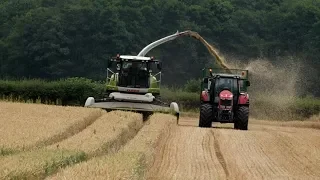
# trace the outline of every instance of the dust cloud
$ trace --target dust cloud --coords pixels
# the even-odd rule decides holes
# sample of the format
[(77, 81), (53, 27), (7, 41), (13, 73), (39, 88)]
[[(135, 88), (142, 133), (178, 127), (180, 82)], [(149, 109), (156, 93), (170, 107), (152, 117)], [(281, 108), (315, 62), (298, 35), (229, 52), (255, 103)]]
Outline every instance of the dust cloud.
[(242, 63), (238, 60), (233, 60), (228, 62), (230, 68), (244, 69), (249, 71), (249, 80), (251, 81), (251, 85), (249, 88), (250, 100), (252, 105), (250, 110), (254, 116), (261, 118), (272, 119), (288, 118), (289, 119), (295, 118), (294, 113), (289, 109), (296, 103), (296, 99), (303, 87), (299, 86), (299, 82), (303, 81), (303, 75), (301, 72), (301, 61), (291, 57), (285, 58), (277, 59), (277, 61), (272, 61), (268, 59), (264, 58), (254, 59), (250, 60), (246, 63)]

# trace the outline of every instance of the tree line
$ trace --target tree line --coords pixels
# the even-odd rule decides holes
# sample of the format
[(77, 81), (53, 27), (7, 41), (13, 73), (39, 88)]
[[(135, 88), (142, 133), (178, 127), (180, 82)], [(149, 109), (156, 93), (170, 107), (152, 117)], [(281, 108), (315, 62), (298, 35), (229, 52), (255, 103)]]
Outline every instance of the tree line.
[[(55, 79), (78, 76), (98, 80), (105, 80), (107, 60), (116, 54), (136, 54), (145, 46), (153, 41), (180, 30), (192, 30), (197, 32), (201, 35), (210, 43), (216, 46), (223, 55), (235, 57), (243, 62), (260, 57), (267, 58), (275, 63), (279, 57), (294, 56), (297, 62), (302, 60), (306, 74), (303, 84), (307, 86), (305, 94), (320, 96), (320, 91), (318, 87), (320, 80), (320, 1), (316, 0), (189, 0), (180, 1), (176, 0), (32, 0), (25, 1), (15, 0), (1, 0), (0, 5), (0, 77), (5, 78), (34, 78)], [(148, 54), (163, 60), (163, 83), (170, 85), (180, 85), (192, 78), (199, 78), (201, 74), (201, 68), (210, 64), (212, 58), (202, 44), (191, 38), (181, 38), (162, 45), (156, 48)]]

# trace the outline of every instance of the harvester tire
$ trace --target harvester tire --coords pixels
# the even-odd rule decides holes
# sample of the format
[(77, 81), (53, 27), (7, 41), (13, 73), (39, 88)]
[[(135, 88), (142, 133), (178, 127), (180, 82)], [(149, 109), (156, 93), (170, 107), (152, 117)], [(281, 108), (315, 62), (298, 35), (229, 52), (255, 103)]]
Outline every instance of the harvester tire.
[(143, 121), (147, 121), (149, 118), (153, 113), (151, 112), (143, 112), (142, 115), (143, 117)]
[(234, 126), (235, 129), (246, 130), (248, 130), (248, 126), (249, 112), (249, 107), (245, 106), (242, 106), (238, 109), (237, 114), (237, 118), (235, 123)]
[(200, 108), (200, 112), (199, 127), (211, 127), (212, 125), (213, 113), (213, 109), (212, 105), (205, 103), (207, 104), (201, 104)]

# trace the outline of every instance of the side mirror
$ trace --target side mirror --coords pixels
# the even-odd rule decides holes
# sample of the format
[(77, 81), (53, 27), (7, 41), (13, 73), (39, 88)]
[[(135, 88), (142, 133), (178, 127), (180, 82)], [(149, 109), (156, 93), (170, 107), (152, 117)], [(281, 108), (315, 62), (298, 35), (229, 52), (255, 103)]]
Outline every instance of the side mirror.
[(110, 58), (107, 62), (107, 66), (109, 69), (112, 65), (112, 60)]
[(250, 85), (250, 81), (246, 81), (246, 86), (249, 87)]
[(203, 83), (208, 83), (208, 78), (204, 78), (203, 81)]
[(121, 64), (119, 63), (117, 63), (117, 68), (116, 66), (117, 71), (120, 71), (120, 68)]
[(157, 69), (161, 71), (162, 69), (162, 62), (158, 62), (157, 65)]

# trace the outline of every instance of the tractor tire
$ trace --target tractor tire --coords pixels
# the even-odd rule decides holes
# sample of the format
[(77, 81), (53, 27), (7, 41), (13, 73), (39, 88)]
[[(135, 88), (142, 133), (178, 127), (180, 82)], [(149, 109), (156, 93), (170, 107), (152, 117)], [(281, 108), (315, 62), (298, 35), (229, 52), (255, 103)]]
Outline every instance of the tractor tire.
[(201, 104), (200, 108), (200, 112), (199, 127), (202, 127), (207, 128), (212, 126), (213, 113), (213, 109), (212, 105), (205, 103), (207, 104)]
[(237, 118), (234, 124), (234, 128), (237, 129), (244, 130), (248, 130), (248, 126), (249, 112), (249, 107), (245, 106), (242, 106), (238, 109), (237, 114)]
[(234, 123), (234, 129), (239, 129), (239, 120), (237, 118)]

